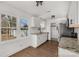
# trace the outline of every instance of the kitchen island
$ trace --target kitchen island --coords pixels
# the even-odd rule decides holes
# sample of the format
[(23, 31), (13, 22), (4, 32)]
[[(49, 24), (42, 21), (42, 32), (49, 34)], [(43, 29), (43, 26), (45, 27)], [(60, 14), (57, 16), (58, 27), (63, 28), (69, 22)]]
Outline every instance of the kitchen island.
[(31, 36), (32, 41), (32, 45), (35, 49), (36, 48), (42, 44), (47, 41), (47, 36), (48, 38), (47, 32), (42, 32), (40, 33), (32, 33), (32, 38)]

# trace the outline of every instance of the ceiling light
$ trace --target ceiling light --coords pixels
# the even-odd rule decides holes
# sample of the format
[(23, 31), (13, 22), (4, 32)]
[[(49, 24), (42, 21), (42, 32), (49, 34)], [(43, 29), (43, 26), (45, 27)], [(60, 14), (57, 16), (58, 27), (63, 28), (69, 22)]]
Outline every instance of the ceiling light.
[(38, 7), (40, 4), (42, 6), (43, 1), (36, 1), (36, 6)]
[(51, 15), (51, 18), (55, 18), (55, 15)]

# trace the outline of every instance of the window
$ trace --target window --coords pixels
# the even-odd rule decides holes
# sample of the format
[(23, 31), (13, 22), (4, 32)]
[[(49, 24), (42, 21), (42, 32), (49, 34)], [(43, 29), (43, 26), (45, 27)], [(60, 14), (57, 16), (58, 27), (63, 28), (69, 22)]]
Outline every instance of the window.
[(21, 37), (25, 37), (28, 36), (28, 29), (29, 21), (25, 18), (21, 18), (20, 21), (20, 27), (21, 33)]
[(1, 16), (1, 39), (2, 41), (14, 39), (16, 38), (16, 17), (3, 14)]

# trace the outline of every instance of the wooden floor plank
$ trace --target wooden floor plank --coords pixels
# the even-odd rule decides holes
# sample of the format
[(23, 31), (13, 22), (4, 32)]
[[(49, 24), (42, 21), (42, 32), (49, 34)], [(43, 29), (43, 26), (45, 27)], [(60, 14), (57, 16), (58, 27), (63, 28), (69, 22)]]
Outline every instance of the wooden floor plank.
[(17, 53), (10, 56), (11, 57), (57, 57), (58, 55), (58, 43), (54, 41), (48, 41), (46, 42), (37, 48), (30, 47), (22, 50), (23, 51), (17, 52)]

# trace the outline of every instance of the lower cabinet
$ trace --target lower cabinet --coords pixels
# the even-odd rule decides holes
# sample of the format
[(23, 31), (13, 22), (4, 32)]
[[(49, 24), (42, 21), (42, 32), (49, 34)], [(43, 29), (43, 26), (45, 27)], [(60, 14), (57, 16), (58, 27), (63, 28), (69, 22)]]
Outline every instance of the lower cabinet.
[(40, 34), (36, 34), (32, 35), (32, 45), (35, 49), (36, 48), (42, 44), (47, 41), (47, 33), (42, 33)]

